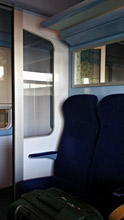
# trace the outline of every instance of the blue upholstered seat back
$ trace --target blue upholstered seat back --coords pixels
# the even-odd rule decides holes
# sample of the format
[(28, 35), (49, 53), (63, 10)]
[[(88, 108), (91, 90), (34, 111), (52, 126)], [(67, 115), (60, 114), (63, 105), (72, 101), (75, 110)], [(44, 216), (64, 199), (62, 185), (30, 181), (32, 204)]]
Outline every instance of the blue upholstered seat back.
[(124, 94), (116, 94), (114, 95), (110, 95), (105, 97), (99, 102), (98, 107), (98, 115), (100, 122), (100, 131), (97, 144), (92, 166), (91, 171), (89, 182), (89, 190), (96, 193), (105, 195), (108, 194), (112, 194), (112, 191), (116, 188), (120, 186), (124, 186)]
[(87, 181), (90, 167), (92, 160), (95, 148), (98, 130), (98, 124), (97, 120), (96, 111), (97, 97), (93, 95), (76, 95), (68, 98), (64, 103), (63, 108), (65, 123), (63, 134), (60, 143), (57, 159), (55, 163), (55, 175), (64, 179), (68, 180), (77, 185), (77, 187), (81, 186), (82, 188), (86, 188)]

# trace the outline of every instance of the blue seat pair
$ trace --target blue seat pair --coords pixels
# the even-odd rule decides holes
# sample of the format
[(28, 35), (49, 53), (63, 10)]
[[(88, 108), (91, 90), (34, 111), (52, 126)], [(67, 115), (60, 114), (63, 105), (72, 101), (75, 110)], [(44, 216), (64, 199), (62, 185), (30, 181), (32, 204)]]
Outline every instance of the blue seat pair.
[[(76, 196), (100, 210), (105, 218), (109, 215), (112, 210), (124, 202), (124, 198), (122, 195), (116, 196), (118, 189), (124, 187), (124, 94), (114, 94), (105, 97), (98, 103), (97, 97), (93, 95), (77, 95), (70, 97), (65, 101), (63, 106), (64, 120), (65, 122), (63, 132), (54, 166), (54, 175), (49, 177), (44, 177), (30, 180), (22, 181), (17, 184), (17, 197), (24, 193), (37, 189), (46, 189), (50, 187), (57, 187)], [(30, 155), (30, 157), (41, 157), (48, 156), (46, 152), (42, 154)], [(57, 152), (51, 152), (53, 156)]]

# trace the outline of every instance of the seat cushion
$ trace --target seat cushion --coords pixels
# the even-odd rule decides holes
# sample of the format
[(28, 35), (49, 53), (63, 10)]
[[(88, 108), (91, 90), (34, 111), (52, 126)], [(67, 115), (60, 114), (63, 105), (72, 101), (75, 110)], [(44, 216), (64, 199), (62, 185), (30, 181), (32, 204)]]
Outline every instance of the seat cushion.
[(16, 198), (19, 199), (21, 195), (26, 193), (37, 189), (38, 190), (47, 189), (53, 187), (55, 187), (64, 190), (66, 192), (71, 194), (72, 195), (80, 195), (81, 192), (82, 194), (82, 188), (64, 179), (54, 176), (50, 176), (46, 177), (38, 178), (22, 181), (18, 182), (16, 186), (16, 190), (17, 194)]

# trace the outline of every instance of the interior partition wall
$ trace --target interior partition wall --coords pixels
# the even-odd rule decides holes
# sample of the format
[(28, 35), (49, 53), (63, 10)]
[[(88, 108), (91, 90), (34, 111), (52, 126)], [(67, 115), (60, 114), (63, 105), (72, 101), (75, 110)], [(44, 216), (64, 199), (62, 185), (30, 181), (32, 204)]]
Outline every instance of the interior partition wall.
[[(53, 161), (47, 159), (41, 160), (32, 160), (28, 157), (30, 153), (49, 151), (57, 149), (63, 127), (62, 105), (64, 101), (68, 96), (68, 46), (61, 41), (56, 31), (40, 29), (40, 23), (43, 18), (16, 10), (14, 12), (14, 185), (21, 180), (50, 175), (52, 175)], [(42, 116), (41, 111), (44, 113)], [(37, 127), (40, 125), (41, 123), (41, 127)], [(33, 129), (34, 126), (37, 129)]]
[[(53, 160), (45, 158), (41, 159), (31, 159), (27, 156), (32, 153), (45, 152), (57, 150), (63, 129), (63, 123), (62, 106), (64, 101), (68, 96), (68, 46), (62, 42), (57, 32), (50, 29), (45, 30), (40, 27), (40, 23), (44, 18), (36, 16), (30, 14), (24, 13), (23, 16), (23, 27), (24, 39), (23, 43), (24, 51), (24, 71), (23, 75), (24, 79), (24, 134), (24, 146), (23, 150), (24, 160), (23, 166), (24, 175), (24, 179), (28, 179), (37, 177), (46, 176), (52, 175), (53, 165)], [(29, 102), (30, 106), (32, 105), (32, 109), (26, 104), (26, 100)], [(28, 127), (30, 123), (30, 129), (27, 128), (27, 123), (25, 126), (26, 120), (28, 124)], [(33, 124), (35, 118), (36, 122), (34, 124), (35, 130), (33, 130)], [(35, 51), (30, 55), (29, 51)], [(28, 34), (30, 36), (27, 41)], [(30, 132), (30, 134), (26, 133)]]

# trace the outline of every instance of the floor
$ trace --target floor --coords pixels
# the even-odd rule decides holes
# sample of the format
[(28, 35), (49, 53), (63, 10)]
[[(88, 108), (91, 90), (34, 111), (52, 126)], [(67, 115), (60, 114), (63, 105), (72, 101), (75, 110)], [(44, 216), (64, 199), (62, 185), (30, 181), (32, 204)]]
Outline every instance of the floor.
[(13, 201), (13, 191), (12, 187), (10, 187), (0, 190), (0, 220), (7, 220), (7, 211), (10, 203), (11, 204)]

